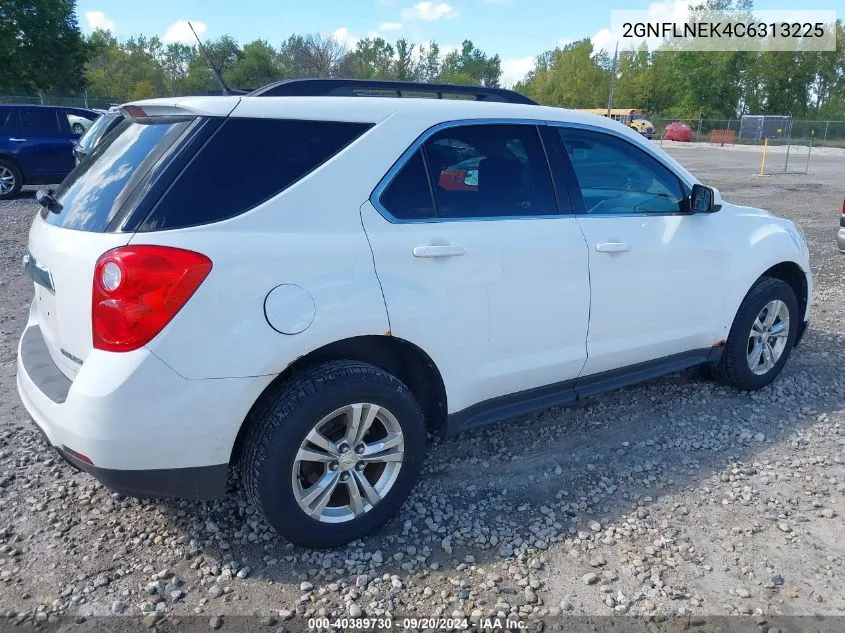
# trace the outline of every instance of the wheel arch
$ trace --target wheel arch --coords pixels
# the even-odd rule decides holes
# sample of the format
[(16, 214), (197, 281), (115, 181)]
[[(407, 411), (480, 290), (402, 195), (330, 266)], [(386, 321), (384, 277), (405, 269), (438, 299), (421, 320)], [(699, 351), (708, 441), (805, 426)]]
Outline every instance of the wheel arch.
[(755, 284), (764, 277), (776, 278), (781, 280), (788, 284), (793, 290), (799, 305), (799, 314), (802, 321), (804, 320), (809, 300), (809, 288), (806, 273), (800, 265), (792, 261), (783, 261), (767, 269), (755, 282)]
[[(289, 365), (266, 386), (250, 409), (257, 404), (266, 392), (281, 381), (286, 381), (308, 368), (321, 363), (339, 360), (349, 360), (369, 363), (393, 375), (407, 385), (417, 399), (422, 409), (427, 430), (433, 433), (442, 435), (445, 431), (447, 414), (446, 390), (441, 374), (429, 355), (413, 343), (388, 334), (357, 336), (330, 343), (314, 350), (296, 360)], [(237, 463), (240, 459), (244, 440), (248, 427), (249, 412), (247, 413), (236, 436), (229, 463)]]

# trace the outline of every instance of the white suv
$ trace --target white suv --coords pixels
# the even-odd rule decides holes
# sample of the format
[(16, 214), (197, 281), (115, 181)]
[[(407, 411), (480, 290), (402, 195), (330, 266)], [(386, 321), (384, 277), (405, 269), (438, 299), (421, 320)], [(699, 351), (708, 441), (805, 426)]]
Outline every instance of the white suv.
[(300, 545), (333, 546), (361, 536), (386, 522), (400, 507), (421, 471), (428, 433), (444, 435), (587, 397), (695, 365), (710, 366), (717, 377), (740, 389), (759, 389), (776, 378), (806, 328), (812, 287), (807, 247), (797, 226), (759, 209), (729, 205), (659, 148), (622, 124), (590, 114), (535, 105), (510, 91), (435, 87), (473, 99), (390, 98), (335, 95), (367, 91), (369, 84), (303, 81), (269, 87), (262, 95), (160, 99), (125, 106), (126, 121), (82, 162), (54, 194), (39, 194), (43, 207), (32, 224), (26, 265), (36, 292), (18, 354), (18, 391), (32, 418), (66, 459), (126, 495), (207, 498), (223, 494), (230, 466), (238, 464), (250, 499), (279, 533)]

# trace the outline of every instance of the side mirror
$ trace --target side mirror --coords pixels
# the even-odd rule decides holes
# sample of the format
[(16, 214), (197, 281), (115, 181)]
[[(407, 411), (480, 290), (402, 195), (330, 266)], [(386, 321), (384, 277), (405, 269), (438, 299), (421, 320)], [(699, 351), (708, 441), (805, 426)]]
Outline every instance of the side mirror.
[(700, 184), (694, 184), (691, 193), (689, 200), (689, 209), (691, 214), (706, 213), (712, 213), (718, 211), (722, 206), (715, 204), (715, 197), (713, 189)]

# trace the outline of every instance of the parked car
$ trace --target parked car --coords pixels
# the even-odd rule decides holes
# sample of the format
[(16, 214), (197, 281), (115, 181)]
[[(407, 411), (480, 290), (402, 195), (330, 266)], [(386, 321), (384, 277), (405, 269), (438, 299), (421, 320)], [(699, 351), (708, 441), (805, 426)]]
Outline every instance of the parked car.
[(55, 184), (61, 182), (74, 167), (73, 143), (82, 134), (76, 132), (81, 120), (92, 122), (97, 117), (96, 113), (85, 109), (47, 106), (0, 104), (0, 200), (16, 196), (23, 185)]
[(690, 126), (681, 122), (672, 122), (666, 126), (663, 137), (665, 140), (669, 140), (685, 142), (691, 142), (693, 138), (693, 132)]
[[(23, 404), (51, 444), (71, 463), (123, 494), (207, 499), (223, 494), (230, 466), (238, 463), (247, 495), (269, 524), (290, 541), (310, 546), (332, 547), (374, 531), (399, 510), (421, 472), (428, 434), (450, 435), (702, 364), (736, 389), (759, 390), (777, 377), (807, 327), (812, 280), (805, 237), (793, 223), (757, 209), (732, 205), (639, 133), (604, 117), (538, 105), (504, 89), (455, 87), (475, 100), (332, 96), (369, 82), (313, 81), (274, 86), (251, 96), (154, 99), (126, 105), (127, 129), (91, 153), (53, 195), (40, 194), (43, 207), (32, 222), (25, 264), (36, 291), (18, 350), (16, 379)], [(455, 160), (437, 146), (468, 148), (479, 156), (475, 188), (448, 189), (439, 177)], [(415, 93), (448, 87), (419, 85)]]
[(67, 116), (70, 124), (72, 133), (81, 136), (89, 129), (93, 122), (92, 119), (69, 113)]
[(92, 151), (95, 146), (110, 132), (116, 128), (124, 121), (124, 117), (119, 108), (115, 107), (103, 112), (93, 123), (86, 132), (74, 145), (74, 154), (77, 164)]
[(840, 227), (837, 236), (837, 242), (838, 248), (841, 252), (845, 253), (845, 200), (843, 200), (842, 210), (840, 218)]

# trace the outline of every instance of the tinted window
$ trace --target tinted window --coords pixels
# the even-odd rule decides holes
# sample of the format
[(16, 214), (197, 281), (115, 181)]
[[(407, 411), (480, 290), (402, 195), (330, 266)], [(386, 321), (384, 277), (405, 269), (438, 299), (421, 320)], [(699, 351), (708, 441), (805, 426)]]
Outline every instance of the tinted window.
[(438, 218), (468, 218), (545, 215), (558, 213), (547, 161), (536, 127), (528, 125), (468, 125), (445, 129), (432, 136), (425, 144), (431, 181), (434, 190)]
[(382, 194), (379, 200), (384, 208), (395, 217), (401, 219), (420, 219), (434, 217), (435, 211), (428, 180), (421, 151), (417, 151), (396, 175)]
[(156, 206), (141, 228), (147, 230), (182, 227), (213, 222), (234, 216), (253, 208), (284, 190), (318, 167), (370, 128), (371, 124), (360, 123), (270, 119), (245, 119), (233, 118), (227, 120), (178, 177)]
[(91, 125), (82, 137), (79, 142), (80, 147), (87, 151), (94, 147), (105, 134), (113, 128), (111, 124), (118, 122), (123, 117), (118, 114), (107, 113), (102, 115), (95, 121)]
[(70, 173), (54, 196), (63, 207), (59, 213), (45, 212), (41, 215), (49, 223), (68, 228), (91, 231), (105, 231), (122, 204), (160, 157), (186, 129), (190, 124), (190, 119), (155, 123), (124, 122), (122, 131), (109, 138), (109, 142), (100, 144)]
[(56, 136), (60, 135), (60, 129), (56, 111), (49, 108), (25, 108), (20, 110), (20, 116), (23, 135), (42, 136)]
[(573, 167), (582, 195), (586, 213), (617, 213), (621, 214), (640, 213), (671, 213), (680, 211), (680, 202), (685, 197), (680, 183), (674, 174), (656, 160), (626, 141), (604, 133), (573, 129), (559, 128), (560, 134)]

